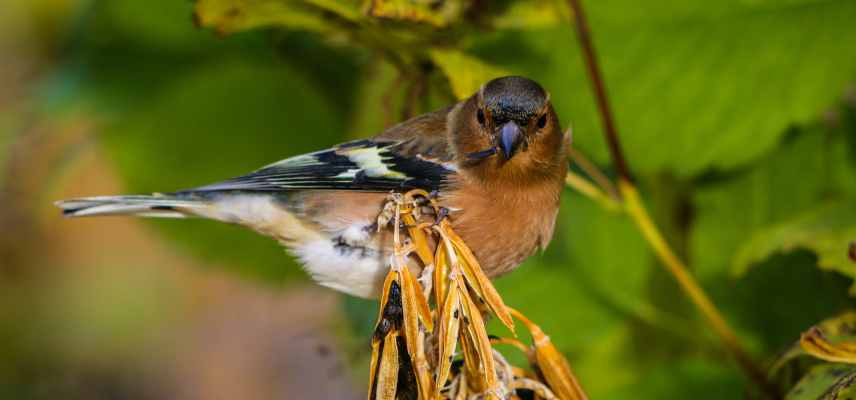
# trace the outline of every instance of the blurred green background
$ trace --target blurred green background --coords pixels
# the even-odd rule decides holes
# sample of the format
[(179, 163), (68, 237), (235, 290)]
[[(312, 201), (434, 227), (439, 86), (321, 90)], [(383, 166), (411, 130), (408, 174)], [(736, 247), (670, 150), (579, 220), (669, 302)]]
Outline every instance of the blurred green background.
[[(50, 202), (63, 197), (176, 190), (231, 177), (285, 157), (373, 134), (402, 119), (457, 101), (491, 77), (512, 73), (537, 79), (550, 92), (564, 125), (573, 128), (575, 147), (609, 172), (609, 160), (566, 4), (560, 1), (382, 1), (371, 16), (362, 1), (334, 0), (148, 0), (3, 0), (0, 17), (0, 398), (175, 399), (250, 398), (353, 399), (363, 397), (375, 303), (346, 298), (311, 284), (294, 260), (272, 241), (234, 227), (205, 221), (63, 220)], [(853, 306), (855, 263), (846, 254), (856, 235), (856, 2), (850, 0), (793, 0), (661, 1), (585, 0), (628, 161), (654, 218), (757, 360), (767, 365), (812, 324)], [(592, 399), (742, 398), (750, 391), (744, 378), (668, 274), (664, 272), (629, 219), (567, 189), (556, 235), (549, 249), (496, 283), (506, 302), (537, 321), (567, 355)]]

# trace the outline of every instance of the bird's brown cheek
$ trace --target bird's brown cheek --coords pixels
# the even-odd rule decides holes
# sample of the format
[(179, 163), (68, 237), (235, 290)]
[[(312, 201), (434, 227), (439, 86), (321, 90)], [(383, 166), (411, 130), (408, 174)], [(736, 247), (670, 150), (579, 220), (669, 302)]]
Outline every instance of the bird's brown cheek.
[(469, 153), (476, 152), (485, 150), (494, 146), (491, 135), (483, 131), (482, 127), (477, 126), (473, 127), (469, 127), (464, 134), (458, 135), (458, 148), (462, 150), (464, 154)]

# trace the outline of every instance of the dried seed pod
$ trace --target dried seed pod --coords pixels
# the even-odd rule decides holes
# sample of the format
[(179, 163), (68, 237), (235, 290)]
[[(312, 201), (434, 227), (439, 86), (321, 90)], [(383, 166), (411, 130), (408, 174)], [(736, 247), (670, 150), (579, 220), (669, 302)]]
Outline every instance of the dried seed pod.
[[(517, 398), (525, 393), (536, 399), (586, 399), (566, 361), (539, 327), (512, 309), (507, 308), (468, 247), (453, 231), (445, 216), (429, 194), (421, 190), (401, 195), (391, 195), (378, 222), (393, 229), (394, 252), (390, 269), (384, 282), (379, 311), (372, 342), (369, 400), (417, 399), (424, 400), (502, 399)], [(534, 345), (531, 349), (514, 339), (493, 339), (487, 334), (483, 313), (493, 313), (513, 332), (512, 315), (524, 322), (533, 337)], [(506, 343), (522, 349), (540, 375), (510, 365), (506, 359), (492, 348), (492, 343)], [(432, 281), (420, 283), (407, 266), (414, 256), (424, 265), (423, 278), (429, 275)], [(420, 212), (432, 206), (438, 218), (437, 224), (419, 223)], [(432, 312), (428, 299), (432, 292), (436, 309)], [(459, 345), (463, 358), (456, 361), (455, 355)]]
[(418, 256), (423, 263), (424, 266), (432, 265), (434, 262), (428, 239), (421, 227), (417, 224), (417, 220), (412, 213), (404, 213), (402, 216), (402, 220), (407, 227), (408, 233), (415, 245), (415, 250)]
[(514, 334), (514, 325), (513, 320), (506, 307), (502, 299), (491, 282), (483, 272), (477, 260), (472, 252), (462, 239), (452, 230), (448, 222), (444, 220), (440, 224), (439, 230), (446, 240), (454, 246), (455, 251), (463, 261), (462, 266), (467, 282), (480, 298), (484, 299), (490, 309), (509, 330)]
[(399, 285), (395, 282), (396, 272), (390, 271), (385, 280), (381, 301), (381, 306), (372, 341), (372, 354), (368, 400), (394, 399), (397, 388), (399, 364), (397, 338), (399, 334), (399, 330), (403, 322), (402, 317), (401, 296)]
[(548, 385), (559, 398), (570, 400), (584, 400), (588, 398), (574, 376), (567, 360), (558, 350), (547, 335), (535, 324), (516, 310), (509, 309), (512, 315), (525, 324), (532, 337), (536, 363)]
[[(497, 378), (495, 366), (489, 340), (481, 313), (469, 295), (461, 276), (457, 276), (458, 288), (461, 292), (460, 294), (464, 321), (463, 334), (472, 346), (472, 350), (475, 354), (478, 364), (479, 376), (482, 380), (482, 386), (479, 390), (493, 390), (497, 388)], [(462, 339), (462, 343), (466, 341)]]
[(559, 398), (544, 384), (535, 380), (527, 378), (518, 378), (511, 382), (510, 389), (515, 390), (524, 389), (532, 391), (537, 397), (546, 400), (558, 400)]
[(414, 371), (420, 394), (426, 399), (430, 397), (430, 392), (434, 385), (431, 381), (431, 374), (424, 350), (424, 336), (419, 328), (420, 318), (428, 331), (432, 330), (433, 323), (427, 303), (421, 290), (417, 289), (418, 285), (406, 266), (401, 268), (399, 272), (392, 272), (398, 275), (403, 287), (402, 298), (405, 339), (407, 352)]
[(446, 300), (444, 302), (444, 307), (440, 315), (439, 330), (439, 351), (438, 364), (436, 368), (437, 374), (435, 385), (435, 394), (439, 394), (449, 377), (451, 366), (453, 360), (459, 333), (460, 325), (460, 308), (459, 291), (454, 289), (454, 282), (450, 286)]
[[(393, 269), (388, 273), (384, 283), (380, 312), (373, 336), (369, 394), (369, 400), (379, 400), (403, 398), (416, 398), (421, 392), (426, 399), (432, 385), (424, 355), (419, 353), (420, 345), (424, 338), (418, 328), (418, 315), (413, 294), (407, 291), (400, 272)], [(422, 368), (422, 372), (416, 371), (415, 368)], [(408, 397), (407, 393), (413, 394)]]
[(435, 267), (433, 273), (433, 286), (435, 302), (438, 309), (443, 309), (443, 302), (446, 298), (446, 294), (448, 291), (448, 273), (451, 268), (448, 262), (445, 246), (441, 243), (437, 247), (434, 258), (435, 262)]
[(481, 379), (479, 358), (475, 348), (475, 346), (469, 336), (462, 331), (459, 340), (460, 341), (461, 353), (463, 357), (463, 370), (460, 375), (465, 376), (470, 389), (477, 393), (485, 390), (487, 386), (482, 377)]
[(466, 374), (460, 374), (458, 382), (458, 390), (455, 396), (454, 400), (465, 400), (469, 398), (471, 393), (470, 394), (469, 386), (467, 380)]
[(433, 321), (427, 301), (418, 283), (408, 268), (404, 265), (400, 270), (402, 284), (404, 291), (404, 301), (406, 311), (411, 311), (413, 316), (418, 316), (423, 325), (428, 332), (433, 332)]
[(397, 389), (399, 370), (399, 358), (397, 341), (398, 335), (397, 331), (386, 336), (383, 342), (383, 347), (377, 375), (376, 389), (374, 392), (374, 398), (369, 400), (394, 400), (396, 395)]

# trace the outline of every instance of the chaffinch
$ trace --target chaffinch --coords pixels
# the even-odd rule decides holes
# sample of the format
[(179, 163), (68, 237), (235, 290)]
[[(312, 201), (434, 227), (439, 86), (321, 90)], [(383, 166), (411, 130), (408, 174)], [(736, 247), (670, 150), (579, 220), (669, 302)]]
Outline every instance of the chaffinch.
[(392, 243), (390, 235), (379, 234), (375, 224), (389, 193), (419, 188), (436, 194), (436, 201), (448, 211), (451, 225), (473, 251), (489, 278), (511, 271), (535, 251), (546, 246), (552, 237), (567, 167), (566, 152), (568, 144), (546, 91), (531, 79), (511, 76), (491, 80), (469, 98), (452, 106), (407, 120), (370, 139), (348, 142), (332, 148), (282, 160), (245, 175), (214, 184), (166, 194), (90, 197), (56, 202), (66, 216), (131, 215), (150, 217), (202, 217), (245, 226), (278, 240), (297, 257), (312, 277), (320, 284), (358, 297), (377, 297), (386, 274)]

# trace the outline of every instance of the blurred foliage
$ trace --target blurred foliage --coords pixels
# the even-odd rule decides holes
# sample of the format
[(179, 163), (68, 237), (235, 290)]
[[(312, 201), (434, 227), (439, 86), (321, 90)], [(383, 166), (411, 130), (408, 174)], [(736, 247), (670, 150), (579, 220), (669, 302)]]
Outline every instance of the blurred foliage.
[[(775, 361), (769, 374), (786, 390), (786, 399), (790, 400), (827, 399), (845, 399), (852, 398), (855, 394), (853, 384), (856, 380), (856, 367), (852, 363), (827, 362), (811, 356), (801, 345), (801, 341), (797, 341)], [(825, 342), (834, 345), (845, 343), (853, 344), (856, 337), (856, 313), (850, 311), (819, 322), (808, 331), (820, 332)]]
[(846, 399), (856, 397), (856, 389), (853, 385), (856, 380), (856, 367), (849, 365), (823, 364), (812, 368), (797, 384), (788, 394), (786, 399), (791, 400), (812, 400), (816, 399), (821, 400)]
[(738, 268), (751, 262), (769, 257), (770, 253), (777, 251), (785, 251), (801, 247), (810, 249), (818, 254), (818, 265), (823, 268), (832, 269), (853, 278), (856, 266), (849, 258), (847, 252), (842, 250), (848, 248), (850, 242), (856, 235), (856, 209), (851, 202), (842, 202), (829, 205), (824, 205), (815, 210), (797, 216), (780, 225), (757, 232), (737, 257)]
[[(513, 72), (538, 80), (549, 90), (564, 124), (573, 128), (576, 147), (607, 168), (607, 150), (564, 1), (434, 2), (321, 0), (199, 0), (195, 2), (116, 0), (108, 2), (76, 1), (60, 23), (54, 13), (32, 13), (50, 24), (42, 37), (55, 51), (36, 76), (27, 98), (46, 119), (79, 112), (98, 123), (97, 144), (110, 155), (129, 192), (171, 191), (224, 179), (292, 155), (373, 134), (402, 119), (465, 98), (491, 77)], [(810, 325), (855, 305), (847, 290), (856, 274), (856, 263), (847, 258), (847, 245), (856, 239), (856, 101), (852, 84), (856, 75), (856, 2), (846, 0), (666, 1), (645, 3), (615, 0), (585, 2), (625, 152), (654, 216), (757, 359), (769, 362)], [(556, 237), (548, 250), (496, 284), (508, 303), (536, 320), (568, 356), (588, 393), (595, 399), (738, 398), (748, 391), (744, 379), (651, 253), (631, 222), (568, 190), (563, 201)], [(273, 242), (237, 228), (204, 221), (148, 221), (183, 249), (207, 261), (220, 261), (259, 281), (280, 283), (302, 278), (298, 265)], [(375, 303), (345, 299), (358, 351), (363, 351), (375, 313)], [(830, 378), (839, 366), (822, 366), (793, 383), (792, 399), (812, 398), (836, 383)], [(24, 133), (26, 124), (0, 108), (0, 147)]]

